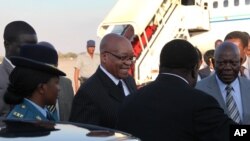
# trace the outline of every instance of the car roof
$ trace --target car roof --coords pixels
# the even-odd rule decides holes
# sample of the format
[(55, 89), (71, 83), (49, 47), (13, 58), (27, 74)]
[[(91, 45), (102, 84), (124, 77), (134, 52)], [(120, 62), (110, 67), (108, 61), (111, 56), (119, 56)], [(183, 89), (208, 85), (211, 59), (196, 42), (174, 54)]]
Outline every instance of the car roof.
[(38, 121), (16, 120), (9, 120), (3, 119), (5, 120), (0, 120), (1, 124), (0, 125), (0, 141), (26, 141), (30, 140), (43, 141), (56, 141), (57, 139), (61, 141), (88, 141), (117, 141), (115, 140), (124, 141), (138, 141), (138, 139), (129, 134), (116, 130), (97, 126), (93, 125), (73, 123), (71, 122), (58, 122)]

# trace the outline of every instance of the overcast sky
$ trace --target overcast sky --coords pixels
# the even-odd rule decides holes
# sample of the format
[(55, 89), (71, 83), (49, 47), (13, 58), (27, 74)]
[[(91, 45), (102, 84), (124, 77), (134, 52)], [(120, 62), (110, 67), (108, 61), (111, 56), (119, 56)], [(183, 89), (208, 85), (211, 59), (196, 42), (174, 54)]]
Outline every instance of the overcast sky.
[(10, 22), (16, 20), (22, 20), (27, 22), (32, 25), (35, 29), (37, 33), (38, 37), (38, 41), (49, 41), (55, 46), (57, 50), (64, 53), (69, 52), (79, 53), (80, 52), (86, 51), (86, 41), (89, 39), (93, 39), (97, 41), (97, 45), (98, 47), (100, 39), (96, 36), (97, 28), (100, 23), (105, 17), (117, 1), (118, 0), (0, 0), (0, 56), (4, 56), (5, 52), (3, 42), (3, 31), (6, 25)]

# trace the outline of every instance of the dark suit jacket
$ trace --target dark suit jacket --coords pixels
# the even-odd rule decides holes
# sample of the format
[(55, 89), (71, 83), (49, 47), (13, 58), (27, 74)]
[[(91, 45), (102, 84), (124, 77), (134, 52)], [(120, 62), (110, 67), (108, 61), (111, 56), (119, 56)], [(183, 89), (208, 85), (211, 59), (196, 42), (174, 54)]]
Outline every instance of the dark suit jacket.
[(67, 121), (69, 120), (70, 112), (72, 104), (72, 102), (74, 97), (74, 93), (71, 80), (65, 77), (60, 77), (59, 86), (60, 84), (60, 90), (58, 100), (59, 107), (60, 121)]
[(0, 117), (3, 116), (7, 116), (8, 113), (10, 109), (9, 105), (6, 104), (3, 100), (3, 96), (8, 86), (9, 80), (9, 76), (11, 72), (13, 69), (13, 68), (6, 59), (3, 59), (2, 65), (1, 63), (0, 66)]
[(161, 140), (172, 141), (227, 141), (229, 137), (229, 125), (232, 122), (224, 113), (215, 99), (201, 91), (190, 87), (185, 81), (178, 77), (166, 74), (160, 74), (155, 81), (138, 90), (138, 92), (129, 96), (125, 99), (120, 112), (119, 115), (117, 127), (121, 130), (130, 133), (135, 136), (138, 137), (144, 141), (157, 141)]
[[(73, 101), (70, 119), (70, 121), (97, 125), (105, 127), (114, 128), (117, 118), (118, 109), (123, 101), (125, 97), (125, 96), (119, 89), (111, 79), (99, 68), (98, 68), (96, 72), (82, 85), (76, 94)], [(127, 86), (130, 92), (131, 93), (136, 91), (136, 85), (134, 79), (131, 77), (127, 77), (129, 78), (123, 79)]]

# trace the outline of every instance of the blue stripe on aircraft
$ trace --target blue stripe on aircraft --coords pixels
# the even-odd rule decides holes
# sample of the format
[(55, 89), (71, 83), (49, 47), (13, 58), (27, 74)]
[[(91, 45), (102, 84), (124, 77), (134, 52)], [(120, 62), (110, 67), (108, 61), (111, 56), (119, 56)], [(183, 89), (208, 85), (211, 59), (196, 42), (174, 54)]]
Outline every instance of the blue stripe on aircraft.
[(225, 19), (217, 20), (210, 19), (210, 23), (223, 22), (236, 21), (246, 20), (250, 20), (250, 17), (244, 18), (230, 19), (230, 16), (229, 19)]

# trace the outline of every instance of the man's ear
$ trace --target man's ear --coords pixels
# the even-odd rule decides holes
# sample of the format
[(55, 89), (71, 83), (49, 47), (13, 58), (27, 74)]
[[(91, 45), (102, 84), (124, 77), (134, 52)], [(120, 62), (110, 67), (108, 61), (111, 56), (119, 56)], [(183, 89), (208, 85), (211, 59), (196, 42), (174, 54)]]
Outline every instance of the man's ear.
[(4, 46), (6, 51), (6, 53), (8, 49), (10, 44), (9, 42), (5, 40), (4, 42)]
[(104, 63), (106, 63), (107, 57), (107, 53), (103, 53), (105, 52), (101, 53), (101, 61)]
[(198, 69), (199, 65), (198, 64), (192, 69), (191, 74), (192, 78), (195, 78), (196, 80), (196, 76), (197, 78), (199, 67)]
[(192, 79), (193, 78), (197, 77), (196, 76), (196, 71), (193, 69), (191, 72)]

